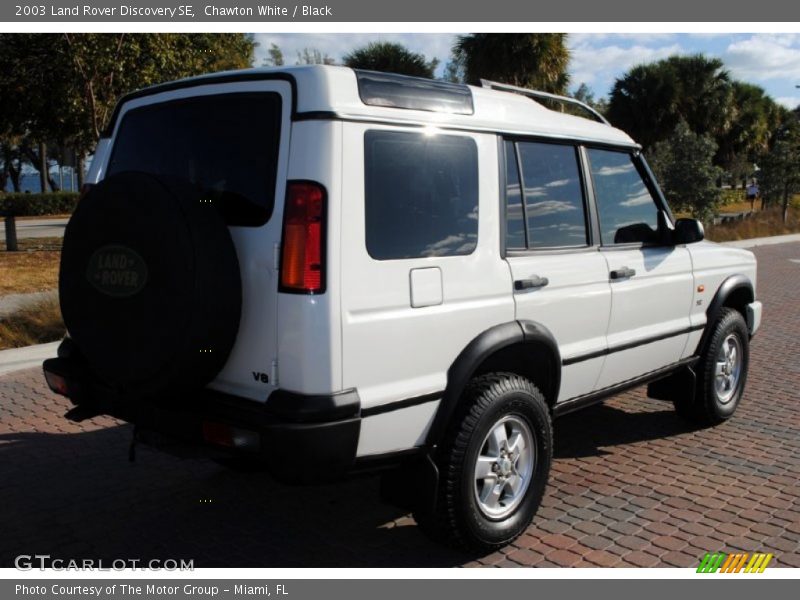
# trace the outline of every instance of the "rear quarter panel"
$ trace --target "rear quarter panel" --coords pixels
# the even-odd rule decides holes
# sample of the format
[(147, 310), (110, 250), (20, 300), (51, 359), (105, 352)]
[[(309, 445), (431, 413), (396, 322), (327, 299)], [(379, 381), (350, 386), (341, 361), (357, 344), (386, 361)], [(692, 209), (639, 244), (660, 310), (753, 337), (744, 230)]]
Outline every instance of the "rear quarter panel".
[[(450, 133), (474, 140), (478, 157), (478, 234), (476, 250), (467, 255), (376, 260), (370, 256), (366, 247), (364, 138), (367, 130), (420, 131), (397, 126), (344, 123), (342, 152), (343, 170), (341, 208), (341, 263), (343, 388), (357, 388), (364, 409), (371, 409), (398, 401), (442, 392), (447, 384), (447, 371), (460, 353), (473, 338), (494, 325), (515, 320), (510, 270), (500, 256), (497, 140), (494, 134)], [(402, 450), (422, 444), (439, 402), (435, 402), (363, 418), (358, 456)], [(410, 287), (412, 270), (436, 267), (441, 273), (441, 303), (414, 308)]]
[(327, 224), (325, 245), (326, 291), (318, 295), (310, 295), (278, 293), (278, 386), (283, 389), (309, 394), (334, 392), (342, 389), (342, 355), (340, 264), (341, 246), (341, 184), (342, 168), (341, 139), (342, 123), (338, 121), (311, 120), (295, 122), (292, 129), (289, 165), (287, 180), (311, 180), (322, 184), (327, 192)]

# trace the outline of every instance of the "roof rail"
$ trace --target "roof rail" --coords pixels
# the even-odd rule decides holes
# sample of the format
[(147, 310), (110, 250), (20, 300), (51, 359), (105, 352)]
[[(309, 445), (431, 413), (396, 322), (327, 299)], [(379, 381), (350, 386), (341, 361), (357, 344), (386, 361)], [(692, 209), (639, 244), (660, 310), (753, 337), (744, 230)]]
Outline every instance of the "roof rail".
[(482, 79), (480, 81), (483, 88), (501, 90), (521, 94), (536, 99), (546, 99), (567, 104), (576, 105), (592, 115), (595, 120), (610, 126), (608, 120), (599, 112), (583, 102), (571, 97), (563, 96), (541, 91), (524, 88), (508, 84)]

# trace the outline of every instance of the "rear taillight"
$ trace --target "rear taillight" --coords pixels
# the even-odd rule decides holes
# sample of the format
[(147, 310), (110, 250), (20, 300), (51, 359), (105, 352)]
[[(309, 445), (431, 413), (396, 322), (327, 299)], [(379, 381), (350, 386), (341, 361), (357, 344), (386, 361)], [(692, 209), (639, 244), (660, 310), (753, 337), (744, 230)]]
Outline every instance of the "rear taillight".
[(218, 446), (229, 447), (251, 451), (258, 451), (260, 448), (260, 436), (257, 432), (243, 429), (220, 423), (206, 421), (202, 423), (202, 434), (205, 442)]
[(281, 256), (280, 291), (289, 293), (318, 294), (325, 291), (325, 258), (324, 253), (325, 233), (326, 196), (324, 187), (317, 183), (306, 181), (294, 181), (288, 183), (284, 215)]
[(65, 396), (69, 396), (69, 385), (66, 378), (56, 373), (45, 370), (44, 373), (46, 382), (51, 390), (55, 393)]
[(228, 447), (233, 447), (233, 435), (231, 427), (227, 425), (213, 422), (203, 422), (202, 426), (203, 438), (206, 442), (216, 445)]

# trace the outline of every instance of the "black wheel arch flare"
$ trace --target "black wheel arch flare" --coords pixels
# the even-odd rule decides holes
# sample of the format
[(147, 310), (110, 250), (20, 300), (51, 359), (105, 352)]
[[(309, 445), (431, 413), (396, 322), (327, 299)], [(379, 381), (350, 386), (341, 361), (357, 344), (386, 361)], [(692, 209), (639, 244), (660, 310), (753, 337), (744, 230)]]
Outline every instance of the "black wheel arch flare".
[(542, 324), (527, 320), (517, 320), (493, 326), (480, 334), (469, 343), (461, 352), (448, 370), (447, 377), (448, 382), (425, 442), (430, 447), (438, 443), (452, 417), (463, 391), (482, 365), (495, 354), (516, 344), (529, 344), (543, 350), (550, 361), (549, 368), (550, 377), (546, 389), (541, 390), (552, 406), (555, 402), (560, 389), (561, 371), (561, 358), (557, 342), (551, 332)]
[[(707, 344), (712, 333), (713, 325), (716, 321), (722, 308), (728, 306), (744, 312), (744, 307), (738, 304), (754, 302), (755, 297), (754, 288), (751, 280), (743, 274), (734, 274), (725, 279), (717, 290), (706, 311), (707, 321), (700, 340), (695, 351), (695, 355), (699, 356)], [(728, 304), (729, 300), (737, 296), (738, 301), (733, 304)]]

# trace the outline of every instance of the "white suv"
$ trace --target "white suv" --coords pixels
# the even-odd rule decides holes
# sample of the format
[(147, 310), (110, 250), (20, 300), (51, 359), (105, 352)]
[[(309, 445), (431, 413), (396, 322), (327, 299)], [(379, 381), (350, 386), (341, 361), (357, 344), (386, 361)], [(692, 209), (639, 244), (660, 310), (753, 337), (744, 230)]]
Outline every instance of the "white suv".
[(411, 508), (421, 526), (439, 538), (474, 548), (494, 548), (509, 542), (529, 525), (545, 489), (553, 450), (551, 419), (646, 382), (651, 396), (673, 401), (680, 414), (712, 424), (732, 416), (746, 384), (749, 340), (759, 326), (762, 305), (755, 299), (756, 261), (750, 252), (703, 242), (703, 227), (693, 219), (674, 219), (636, 143), (595, 114), (585, 118), (546, 108), (544, 103), (575, 101), (488, 82), (481, 88), (337, 67), (314, 66), (213, 74), (149, 88), (122, 98), (99, 144), (88, 179), (92, 183), (66, 229), (60, 275), (60, 301), (69, 336), (44, 368), (50, 388), (73, 399), (72, 420), (106, 413), (135, 424), (134, 438), (173, 451), (256, 458), (283, 480), (314, 482), (365, 470), (393, 467), (383, 478), (384, 497)]

